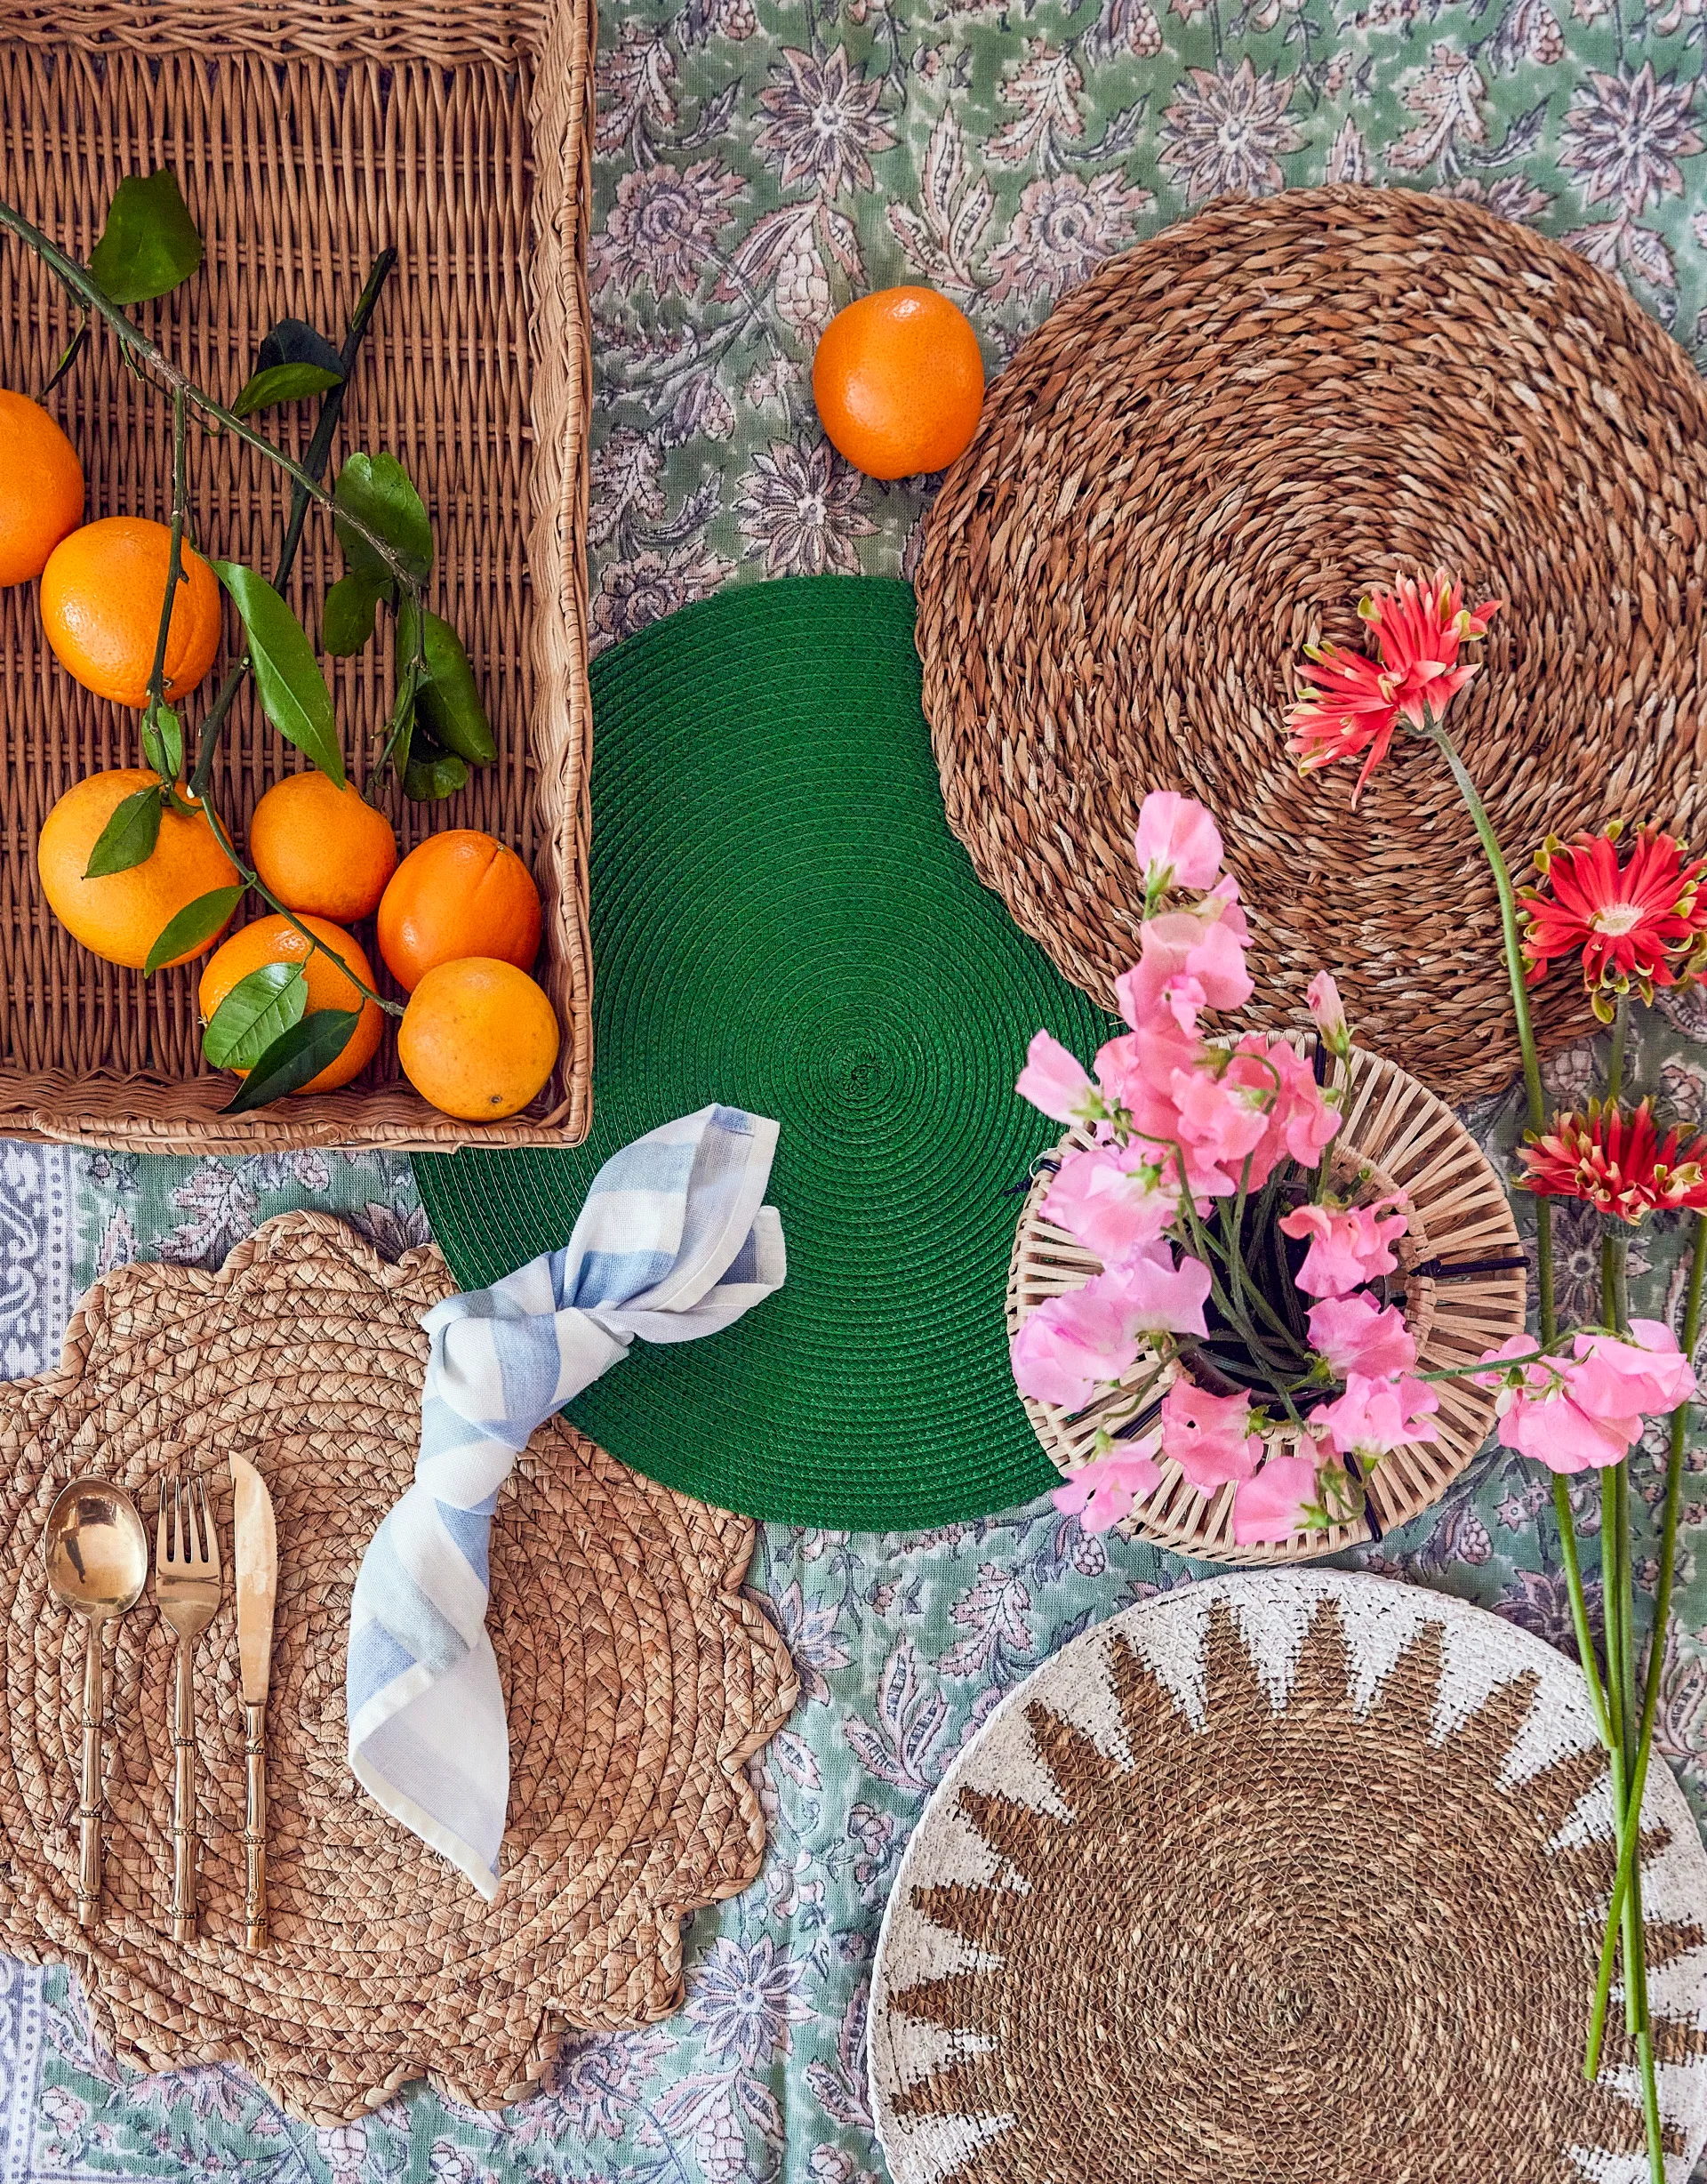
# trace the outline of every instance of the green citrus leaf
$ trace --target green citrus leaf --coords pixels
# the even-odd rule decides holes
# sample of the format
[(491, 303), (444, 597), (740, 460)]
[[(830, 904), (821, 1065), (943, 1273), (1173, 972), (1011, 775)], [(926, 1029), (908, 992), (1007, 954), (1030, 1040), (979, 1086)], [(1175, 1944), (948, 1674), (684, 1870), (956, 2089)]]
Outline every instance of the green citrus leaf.
[(152, 715), (145, 714), (141, 733), (145, 756), (156, 773), (168, 782), (176, 780), (181, 769), (183, 751), (181, 721), (172, 708), (162, 705)]
[[(345, 461), (333, 490), (338, 507), (358, 518), (393, 550), (415, 581), (424, 583), (431, 574), (434, 550), (432, 532), (426, 509), (403, 466), (392, 454), (357, 453)], [(389, 584), (389, 572), (368, 542), (346, 522), (334, 518), (334, 526), (349, 571), (376, 576)]]
[(284, 363), (257, 373), (246, 384), (232, 405), (233, 414), (243, 419), (266, 408), (308, 398), (341, 382), (342, 373), (307, 363)]
[(444, 751), (425, 735), (419, 719), (415, 727), (412, 751), (403, 768), (404, 793), (413, 801), (439, 801), (453, 794), (465, 785), (469, 777), (468, 765), (460, 755)]
[(308, 983), (301, 964), (273, 962), (245, 976), (226, 996), (207, 1023), (203, 1038), (204, 1056), (212, 1067), (249, 1070), (260, 1061), (274, 1040), (307, 1013)]
[(361, 651), (374, 637), (376, 607), (390, 588), (367, 574), (349, 574), (333, 583), (327, 593), (323, 610), (321, 634), (324, 649), (333, 657), (349, 657)]
[(237, 886), (214, 890), (193, 900), (173, 917), (155, 940), (143, 967), (146, 976), (196, 951), (222, 929), (243, 895), (243, 887)]
[(306, 1016), (281, 1033), (258, 1058), (238, 1091), (222, 1112), (228, 1114), (242, 1113), (294, 1091), (309, 1082), (344, 1050), (360, 1019), (360, 1011), (320, 1010)]
[(160, 790), (150, 786), (127, 796), (115, 809), (92, 851), (83, 877), (92, 879), (131, 870), (151, 856), (157, 840), (162, 810)]
[(315, 766), (341, 788), (345, 775), (330, 692), (305, 631), (287, 605), (262, 575), (231, 562), (216, 562), (215, 569), (236, 604), (244, 626), (256, 687), (266, 717), (284, 738), (304, 751)]
[[(489, 765), (497, 758), (497, 748), (468, 655), (455, 630), (440, 617), (428, 611), (423, 621), (424, 669), (417, 698), (420, 722), (439, 746), (474, 765)], [(414, 652), (416, 608), (407, 597), (400, 603), (394, 649), (398, 676)]]
[(198, 270), (204, 253), (202, 239), (186, 206), (175, 176), (164, 168), (147, 177), (127, 176), (119, 184), (109, 208), (104, 230), (91, 256), (89, 271), (112, 302), (124, 307), (164, 295)]
[(276, 323), (261, 341), (257, 356), (257, 373), (263, 373), (279, 365), (306, 364), (325, 370), (336, 381), (344, 376), (341, 355), (334, 344), (306, 321), (288, 317)]

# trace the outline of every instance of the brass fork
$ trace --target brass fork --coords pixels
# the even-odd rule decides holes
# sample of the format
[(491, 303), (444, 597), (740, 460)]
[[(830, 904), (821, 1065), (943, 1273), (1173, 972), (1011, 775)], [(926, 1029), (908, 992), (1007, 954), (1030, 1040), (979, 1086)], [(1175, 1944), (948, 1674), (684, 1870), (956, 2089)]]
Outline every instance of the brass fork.
[(182, 1482), (175, 1471), (160, 1487), (156, 1549), (156, 1598), (159, 1613), (177, 1635), (176, 1672), (172, 1716), (175, 1763), (172, 1826), (173, 1879), (171, 1909), (172, 1939), (193, 1940), (196, 1935), (196, 1769), (192, 1657), (196, 1641), (205, 1629), (220, 1604), (221, 1587), (219, 1552), (204, 1481), (198, 1478)]

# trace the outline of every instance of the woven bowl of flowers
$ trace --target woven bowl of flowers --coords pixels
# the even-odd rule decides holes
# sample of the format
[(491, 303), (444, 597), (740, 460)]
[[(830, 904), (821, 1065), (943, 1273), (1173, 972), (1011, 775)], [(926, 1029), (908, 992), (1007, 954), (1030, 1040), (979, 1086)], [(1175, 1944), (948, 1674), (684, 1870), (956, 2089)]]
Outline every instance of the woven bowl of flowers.
[[(754, 1528), (637, 1477), (559, 1420), (534, 1434), (500, 1502), (493, 1530), (490, 1628), (507, 1697), (513, 1773), (500, 1891), (493, 1905), (359, 1791), (347, 1766), (343, 1680), (350, 1592), (362, 1549), (413, 1476), (427, 1346), (418, 1317), (454, 1287), (436, 1249), (413, 1250), (390, 1266), (331, 1216), (292, 1212), (236, 1246), (222, 1272), (132, 1265), (98, 1284), (73, 1319), (58, 1372), (0, 1387), (0, 1605), (7, 1626), (0, 1803), (8, 1867), (0, 1907), (0, 1949), (31, 1961), (66, 1960), (79, 1972), (98, 2033), (122, 2060), (149, 2071), (209, 2060), (241, 2064), (290, 2112), (322, 2125), (349, 2120), (422, 2075), (469, 2107), (498, 2108), (541, 2081), (564, 2027), (627, 2027), (666, 2016), (681, 2000), (681, 1919), (751, 1883), (764, 1853), (764, 1823), (743, 1763), (788, 1717), (797, 1689), (786, 1646), (741, 1592)], [(154, 1482), (172, 1461), (206, 1477), (228, 1571), (222, 1606), (196, 1651), (201, 1934), (192, 1944), (171, 1939), (172, 1641), (147, 1594), (110, 1639), (101, 1923), (84, 1932), (76, 1920), (82, 1630), (44, 1596), (42, 1523), (61, 1482), (94, 1469), (128, 1489), (151, 1522)], [(268, 1713), (269, 1947), (252, 1955), (243, 1944), (244, 1743), (229, 1574), (229, 1452), (248, 1456), (269, 1485), (278, 1528), (279, 1588)]]
[[(1403, 569), (1451, 567), (1475, 598), (1501, 598), (1474, 681), (1453, 703), (1452, 733), (1515, 869), (1545, 839), (1624, 818), (1691, 831), (1707, 799), (1699, 756), (1707, 666), (1703, 507), (1707, 504), (1707, 393), (1690, 357), (1611, 280), (1571, 250), (1463, 203), (1422, 193), (1335, 188), (1218, 204), (1110, 262), (1064, 300), (991, 387), (976, 435), (934, 504), (917, 576), (924, 694), (950, 819), (982, 877), (1068, 976), (1108, 1006), (1142, 915), (1129, 843), (1147, 791), (1184, 791), (1214, 813), (1250, 911), (1261, 1022), (1295, 1022), (1313, 968), (1329, 960), (1368, 1040), (1455, 1103), (1502, 1088), (1518, 1070), (1493, 883), (1439, 751), (1403, 733), (1352, 812), (1353, 766), (1299, 778), (1282, 719), (1307, 641), (1364, 648), (1357, 598)], [(1538, 992), (1540, 1034), (1551, 1048), (1590, 1028), (1581, 993), (1558, 977)]]
[[(1420, 1373), (1469, 1365), (1525, 1327), (1526, 1277), (1509, 1197), (1497, 1174), (1450, 1108), (1396, 1064), (1354, 1047), (1346, 1067), (1342, 1127), (1330, 1155), (1330, 1184), (1339, 1195), (1358, 1204), (1399, 1196), (1407, 1213), (1407, 1232), (1395, 1242), (1406, 1323), (1417, 1346)], [(1233, 1487), (1199, 1494), (1165, 1457), (1161, 1483), (1118, 1528), (1187, 1555), (1230, 1564), (1270, 1565), (1333, 1554), (1377, 1536), (1366, 1516), (1270, 1544), (1239, 1546), (1232, 1538)], [(1437, 1441), (1406, 1444), (1381, 1459), (1369, 1480), (1367, 1503), (1382, 1534), (1437, 1501), (1478, 1453), (1494, 1424), (1495, 1394), (1464, 1378), (1438, 1383)], [(1040, 1171), (1027, 1196), (1015, 1236), (1006, 1302), (1010, 1337), (1045, 1298), (1078, 1289), (1101, 1271), (1101, 1263), (1041, 1214), (1053, 1172)], [(1098, 1430), (1127, 1421), (1131, 1408), (1121, 1390), (1137, 1387), (1155, 1369), (1156, 1354), (1146, 1349), (1125, 1380), (1078, 1413), (1022, 1396), (1041, 1446), (1064, 1476), (1092, 1458)], [(1283, 1425), (1268, 1437), (1276, 1452), (1295, 1454), (1299, 1430)], [(1061, 1153), (1092, 1143), (1087, 1132), (1075, 1128), (1057, 1149)]]
[[(895, 2184), (1633, 2184), (1649, 2175), (1633, 2050), (1615, 2006), (1597, 2078), (1581, 2069), (1605, 1903), (1616, 1859), (1606, 1769), (1579, 1670), (1537, 1638), (1463, 1602), (1365, 1575), (1267, 1572), (1192, 1584), (1131, 1610), (1070, 1644), (1003, 1701), (952, 1765), (912, 1837), (887, 1907), (874, 1971), (870, 2051), (874, 2116)], [(1662, 1765), (1647, 1776), (1642, 1873), (1668, 2176), (1688, 2177), (1707, 2138), (1707, 1858), (1684, 1795)]]

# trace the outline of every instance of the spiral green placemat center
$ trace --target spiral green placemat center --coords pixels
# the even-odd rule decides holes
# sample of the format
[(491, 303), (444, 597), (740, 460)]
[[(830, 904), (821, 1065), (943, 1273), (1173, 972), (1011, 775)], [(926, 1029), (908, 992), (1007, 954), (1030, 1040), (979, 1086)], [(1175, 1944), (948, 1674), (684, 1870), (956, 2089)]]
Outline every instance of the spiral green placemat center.
[(1028, 1037), (1041, 1025), (1087, 1052), (1110, 1028), (981, 887), (945, 822), (921, 703), (911, 590), (900, 582), (824, 577), (740, 586), (645, 630), (595, 662), (592, 891), (595, 981), (595, 1121), (588, 1144), (571, 1152), (470, 1152), (416, 1159), (420, 1192), (458, 1281), (479, 1287), (567, 1238), (593, 1174), (613, 1150), (668, 1120), (716, 1101), (778, 1118), (781, 1131), (770, 1196), (781, 1212), (789, 1262), (784, 1289), (731, 1329), (704, 1341), (635, 1350), (569, 1409), (580, 1428), (636, 1470), (706, 1500), (763, 1518), (859, 1530), (928, 1526), (1011, 1507), (1055, 1482), (1013, 1390), (1002, 1305), (1020, 1184), (1056, 1131), (1012, 1092)]

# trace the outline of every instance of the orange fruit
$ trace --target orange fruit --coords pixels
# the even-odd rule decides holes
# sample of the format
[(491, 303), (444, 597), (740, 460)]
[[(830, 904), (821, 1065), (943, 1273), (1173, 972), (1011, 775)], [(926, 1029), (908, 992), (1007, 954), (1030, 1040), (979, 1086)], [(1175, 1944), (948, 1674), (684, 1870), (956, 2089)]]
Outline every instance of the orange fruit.
[[(348, 1083), (372, 1060), (381, 1039), (384, 1015), (373, 1001), (364, 1001), (353, 983), (282, 916), (276, 914), (258, 919), (226, 941), (204, 967), (198, 988), (198, 1006), (205, 1022), (242, 978), (269, 962), (304, 963), (308, 987), (307, 1012), (362, 1008), (361, 1019), (342, 1053), (300, 1089), (302, 1094), (326, 1091)], [(373, 970), (364, 950), (345, 929), (322, 918), (304, 915), (300, 921), (318, 939), (334, 951), (366, 986), (373, 985)]]
[[(116, 516), (75, 529), (52, 550), (43, 573), (40, 607), (47, 639), (67, 671), (96, 695), (135, 710), (145, 704), (169, 565), (169, 527), (145, 518)], [(198, 686), (212, 667), (221, 638), (220, 585), (208, 564), (185, 544), (182, 554), (183, 578), (175, 592), (164, 662), (167, 699), (173, 700)]]
[(522, 859), (488, 834), (470, 830), (451, 830), (429, 838), (403, 859), (388, 884), (378, 910), (378, 944), (386, 964), (404, 991), (413, 992), (427, 971), (441, 964), (469, 957), (496, 958), (525, 972), (537, 956), (543, 925), (539, 893)]
[[(38, 872), (49, 906), (76, 941), (109, 961), (140, 969), (156, 939), (173, 916), (202, 895), (238, 883), (238, 874), (219, 846), (204, 816), (164, 812), (153, 855), (130, 870), (88, 879), (84, 877), (89, 856), (114, 811), (125, 798), (158, 783), (151, 771), (115, 768), (91, 775), (61, 796), (41, 826), (36, 848)], [(173, 961), (185, 962), (212, 945), (216, 935)]]
[(414, 990), (398, 1031), (398, 1059), (410, 1081), (433, 1106), (453, 1117), (470, 1121), (501, 1120), (523, 1110), (546, 1085), (557, 1056), (560, 1032), (549, 1000), (535, 981), (509, 960), (476, 957), (441, 963), (425, 972)]
[(348, 923), (373, 913), (398, 861), (396, 836), (389, 819), (365, 800), (351, 783), (339, 789), (324, 775), (314, 769), (289, 776), (267, 791), (255, 808), (248, 832), (249, 858), (267, 888), (290, 909)]
[(40, 404), (19, 393), (0, 389), (0, 587), (17, 585), (40, 576), (53, 549), (82, 519), (85, 482), (78, 457), (61, 428)]
[(926, 287), (905, 285), (870, 293), (851, 303), (833, 318), (818, 342), (813, 366), (813, 392), (821, 423), (832, 444), (857, 470), (880, 480), (942, 470), (970, 444), (981, 412), (984, 386), (982, 361), (975, 333), (965, 314), (947, 298)]

